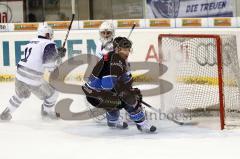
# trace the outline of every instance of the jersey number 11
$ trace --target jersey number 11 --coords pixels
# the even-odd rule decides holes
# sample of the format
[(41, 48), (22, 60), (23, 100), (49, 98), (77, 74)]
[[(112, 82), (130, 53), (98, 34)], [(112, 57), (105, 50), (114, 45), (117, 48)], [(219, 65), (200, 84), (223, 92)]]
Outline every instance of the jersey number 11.
[(24, 52), (24, 59), (20, 59), (22, 60), (20, 61), (27, 62), (27, 60), (29, 57), (31, 53), (32, 49), (33, 48), (26, 48)]

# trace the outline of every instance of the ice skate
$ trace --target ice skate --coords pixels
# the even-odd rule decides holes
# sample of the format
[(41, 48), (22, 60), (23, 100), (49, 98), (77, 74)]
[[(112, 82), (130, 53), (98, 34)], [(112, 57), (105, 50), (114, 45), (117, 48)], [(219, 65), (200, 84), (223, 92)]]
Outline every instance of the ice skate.
[(118, 121), (109, 121), (108, 120), (107, 125), (112, 128), (127, 129), (128, 125), (128, 124), (121, 119), (116, 120)]
[(59, 114), (53, 111), (49, 112), (45, 111), (43, 105), (42, 105), (41, 109), (41, 113), (42, 119), (45, 119), (43, 120), (48, 119), (55, 120), (59, 119)]
[(12, 118), (12, 116), (9, 109), (7, 108), (1, 113), (0, 118), (2, 121), (10, 121)]
[(154, 126), (149, 124), (148, 121), (144, 120), (143, 122), (139, 123), (136, 124), (136, 125), (138, 129), (139, 130), (143, 132), (151, 133), (155, 132), (157, 128)]

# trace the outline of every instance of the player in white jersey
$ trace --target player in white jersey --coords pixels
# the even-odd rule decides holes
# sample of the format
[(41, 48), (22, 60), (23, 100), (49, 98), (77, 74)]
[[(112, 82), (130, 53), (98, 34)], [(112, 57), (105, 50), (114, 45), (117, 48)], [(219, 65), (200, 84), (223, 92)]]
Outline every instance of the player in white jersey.
[(113, 39), (115, 35), (115, 31), (114, 27), (112, 23), (108, 21), (104, 21), (100, 26), (99, 28), (99, 32), (100, 38), (97, 44), (96, 52), (96, 56), (100, 59), (106, 54), (112, 51), (113, 51)]
[(49, 70), (50, 72), (54, 70), (61, 62), (61, 58), (65, 56), (66, 50), (65, 48), (61, 48), (57, 49), (56, 44), (52, 41), (53, 35), (53, 31), (51, 27), (45, 25), (38, 28), (38, 37), (30, 41), (26, 46), (21, 60), (17, 66), (17, 70), (15, 82), (15, 94), (10, 98), (9, 103), (6, 109), (1, 113), (0, 118), (2, 120), (11, 120), (12, 116), (11, 114), (15, 111), (26, 98), (30, 97), (31, 93), (35, 94), (39, 99), (43, 100), (42, 108), (41, 112), (42, 116), (48, 117), (56, 119), (57, 117), (54, 106), (58, 96), (58, 92), (43, 79), (43, 76), (45, 69)]

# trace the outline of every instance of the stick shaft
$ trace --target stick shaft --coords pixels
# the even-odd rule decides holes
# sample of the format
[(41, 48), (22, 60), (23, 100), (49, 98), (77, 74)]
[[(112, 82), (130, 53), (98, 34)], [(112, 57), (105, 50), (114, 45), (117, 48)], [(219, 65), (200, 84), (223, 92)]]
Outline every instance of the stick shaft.
[(133, 25), (129, 34), (127, 37), (128, 40), (131, 35), (136, 25), (137, 24), (133, 24)]
[(72, 14), (75, 14), (75, 0), (72, 0)]
[(72, 25), (75, 15), (75, 0), (70, 1), (72, 2), (72, 18), (68, 28), (67, 33), (62, 46), (64, 48), (68, 37), (69, 35), (69, 33), (71, 29)]
[[(167, 115), (167, 119), (173, 122), (178, 125), (196, 125), (199, 123), (197, 122), (183, 122), (173, 119), (175, 118), (169, 118)], [(159, 112), (159, 110), (147, 103), (141, 100), (142, 105), (143, 104), (152, 110), (156, 112)]]
[(156, 112), (159, 112), (159, 110), (153, 107), (147, 103), (143, 101), (140, 102), (143, 103), (143, 104), (151, 109)]
[(68, 37), (69, 35), (69, 31), (70, 33), (71, 28), (74, 18), (74, 16), (76, 15), (72, 14), (72, 19), (69, 25), (65, 39), (62, 47), (64, 48)]

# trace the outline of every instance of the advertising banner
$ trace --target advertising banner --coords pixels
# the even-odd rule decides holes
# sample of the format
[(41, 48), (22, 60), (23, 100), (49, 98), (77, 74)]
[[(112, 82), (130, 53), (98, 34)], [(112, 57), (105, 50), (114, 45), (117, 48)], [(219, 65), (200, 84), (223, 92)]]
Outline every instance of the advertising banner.
[(201, 27), (202, 26), (202, 22), (200, 18), (183, 18), (182, 21), (182, 27)]
[(0, 32), (4, 32), (9, 31), (8, 28), (8, 24), (4, 23), (6, 24), (3, 23), (0, 23)]
[(17, 31), (28, 31), (37, 30), (37, 29), (39, 25), (38, 23), (15, 23), (14, 26), (14, 30)]
[(68, 29), (69, 25), (70, 25), (70, 21), (56, 21), (52, 22), (48, 22), (46, 23), (54, 29)]
[(90, 29), (99, 28), (99, 27), (102, 23), (104, 21), (98, 20), (90, 20), (88, 21), (83, 21), (83, 28)]
[(117, 23), (117, 27), (120, 28), (131, 28), (135, 23), (136, 27), (139, 27), (140, 25), (140, 20), (118, 20)]
[(169, 19), (150, 19), (149, 22), (149, 26), (152, 27), (171, 27), (171, 20)]
[(23, 1), (1, 1), (0, 4), (0, 23), (14, 23), (23, 22)]
[(148, 18), (175, 18), (194, 17), (231, 17), (236, 16), (235, 9), (235, 0), (146, 0), (147, 11), (146, 16)]
[(225, 26), (229, 27), (232, 26), (231, 18), (215, 18), (214, 21), (214, 26), (218, 27), (221, 26)]

